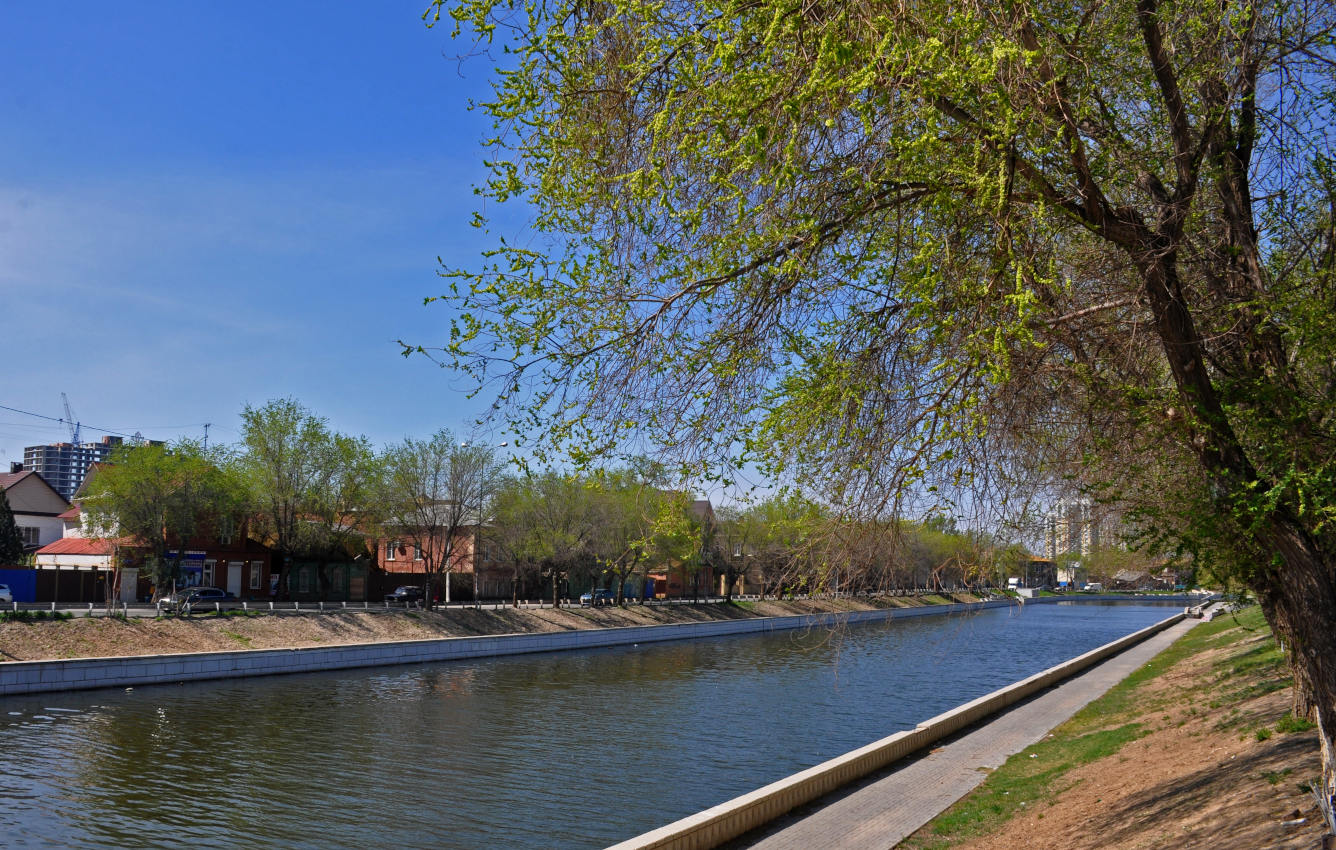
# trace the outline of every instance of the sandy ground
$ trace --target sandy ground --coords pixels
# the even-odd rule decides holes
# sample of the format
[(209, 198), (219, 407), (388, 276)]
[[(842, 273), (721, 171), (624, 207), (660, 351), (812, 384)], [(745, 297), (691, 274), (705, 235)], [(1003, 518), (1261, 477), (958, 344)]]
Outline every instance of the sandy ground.
[[(865, 610), (876, 606), (844, 600), (828, 601), (748, 603), (746, 607), (719, 605), (690, 605), (544, 609), (482, 609), (452, 608), (445, 612), (392, 612), (286, 613), (222, 617), (216, 615), (123, 621), (117, 619), (77, 617), (66, 621), (0, 622), (0, 661), (12, 661), (230, 650), (282, 648), (494, 634), (550, 632), (579, 629), (718, 620), (844, 610)], [(912, 604), (907, 600), (897, 600), (897, 604)]]
[[(1070, 771), (1059, 782), (1059, 791), (1044, 803), (1011, 819), (996, 833), (952, 847), (980, 850), (1015, 848), (1066, 848), (1070, 850), (1141, 850), (1145, 848), (1199, 848), (1251, 850), (1282, 848), (1313, 850), (1322, 846), (1323, 825), (1312, 797), (1299, 786), (1320, 773), (1316, 732), (1272, 732), (1266, 740), (1259, 740), (1258, 729), (1271, 729), (1290, 709), (1291, 692), (1287, 687), (1238, 700), (1228, 694), (1250, 687), (1264, 691), (1268, 677), (1260, 673), (1243, 682), (1235, 675), (1223, 680), (1218, 662), (1242, 655), (1266, 637), (1252, 637), (1227, 650), (1213, 650), (1187, 658), (1136, 692), (1141, 721), (1153, 731), (1112, 755)], [(1113, 727), (1129, 718), (1110, 718)]]

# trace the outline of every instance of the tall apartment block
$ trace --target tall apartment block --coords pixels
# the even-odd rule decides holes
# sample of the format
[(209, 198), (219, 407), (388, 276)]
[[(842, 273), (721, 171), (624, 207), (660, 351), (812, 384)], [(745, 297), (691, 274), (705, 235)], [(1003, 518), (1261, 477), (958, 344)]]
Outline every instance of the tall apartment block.
[(100, 441), (80, 444), (62, 443), (25, 447), (23, 467), (38, 473), (53, 488), (67, 500), (71, 499), (84, 479), (90, 466), (94, 463), (106, 461), (113, 448), (123, 443), (121, 437), (105, 436)]
[(1102, 517), (1097, 516), (1094, 506), (1089, 499), (1065, 499), (1056, 503), (1046, 520), (1046, 553), (1049, 560), (1054, 561), (1062, 554), (1071, 553), (1086, 556), (1101, 545)]

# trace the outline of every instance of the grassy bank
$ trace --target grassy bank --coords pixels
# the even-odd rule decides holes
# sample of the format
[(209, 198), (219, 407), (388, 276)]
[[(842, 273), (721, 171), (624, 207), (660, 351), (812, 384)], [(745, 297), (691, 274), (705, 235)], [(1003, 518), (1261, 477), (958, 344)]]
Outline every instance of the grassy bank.
[(1306, 781), (1318, 773), (1316, 737), (1310, 723), (1289, 715), (1289, 669), (1257, 608), (1200, 625), (1036, 745), (1011, 758), (971, 794), (900, 845), (917, 850), (1020, 847), (1313, 847), (1323, 832)]

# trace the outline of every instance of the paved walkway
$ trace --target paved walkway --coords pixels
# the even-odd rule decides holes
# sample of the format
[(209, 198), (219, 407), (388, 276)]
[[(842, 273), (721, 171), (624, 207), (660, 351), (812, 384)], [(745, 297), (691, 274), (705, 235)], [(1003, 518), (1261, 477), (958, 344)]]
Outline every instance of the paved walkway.
[(951, 738), (928, 753), (834, 793), (725, 845), (729, 848), (761, 848), (767, 850), (889, 850), (981, 783), (989, 770), (1000, 766), (1009, 756), (1027, 748), (1159, 653), (1200, 621), (1189, 618), (1052, 689), (1015, 706), (985, 724)]

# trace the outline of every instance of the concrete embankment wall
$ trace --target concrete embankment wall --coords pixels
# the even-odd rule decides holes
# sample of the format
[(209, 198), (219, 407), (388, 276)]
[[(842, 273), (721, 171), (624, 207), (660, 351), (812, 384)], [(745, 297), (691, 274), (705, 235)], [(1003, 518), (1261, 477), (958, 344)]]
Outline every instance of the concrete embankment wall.
[(969, 611), (1015, 604), (1006, 600), (982, 603), (899, 608), (832, 614), (820, 614), (543, 633), (403, 641), (272, 650), (251, 650), (0, 663), (0, 696), (51, 691), (117, 687), (455, 660), (493, 656), (570, 650), (850, 624)]
[(850, 783), (855, 782), (1082, 671), (1184, 619), (1181, 612), (1157, 624), (958, 707), (907, 730), (888, 737), (691, 816), (613, 846), (610, 850), (698, 850), (713, 848)]

